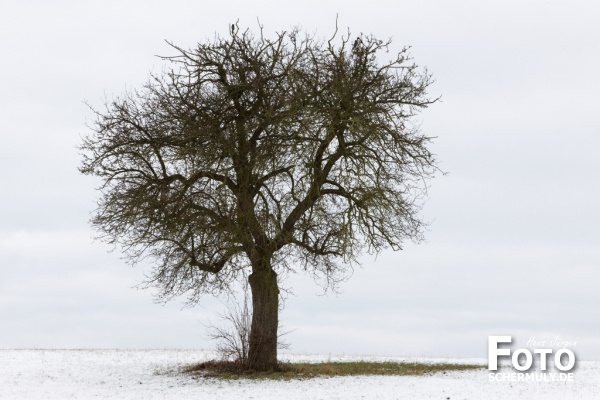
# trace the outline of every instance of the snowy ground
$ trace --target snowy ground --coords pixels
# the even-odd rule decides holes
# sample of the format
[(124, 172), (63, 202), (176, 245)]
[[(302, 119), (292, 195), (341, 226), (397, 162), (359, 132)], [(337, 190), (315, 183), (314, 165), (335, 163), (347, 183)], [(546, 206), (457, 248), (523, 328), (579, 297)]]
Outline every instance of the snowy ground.
[[(598, 362), (579, 362), (572, 382), (490, 382), (487, 370), (448, 373), (418, 377), (345, 377), (284, 381), (216, 380), (183, 375), (178, 372), (182, 367), (214, 357), (211, 353), (197, 350), (85, 350), (0, 350), (0, 399), (224, 399), (421, 399), (459, 400), (464, 399), (561, 399), (600, 399), (600, 366)], [(358, 359), (354, 357), (302, 356), (290, 355), (283, 358), (296, 361), (314, 361), (346, 359)], [(421, 360), (417, 361), (452, 362), (474, 362), (485, 364), (486, 360)], [(406, 361), (406, 359), (389, 358), (384, 360)]]

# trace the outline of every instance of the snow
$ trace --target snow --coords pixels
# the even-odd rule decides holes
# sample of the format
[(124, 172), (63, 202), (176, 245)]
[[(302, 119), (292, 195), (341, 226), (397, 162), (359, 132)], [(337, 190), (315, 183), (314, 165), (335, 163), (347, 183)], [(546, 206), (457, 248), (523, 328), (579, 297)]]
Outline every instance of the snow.
[[(580, 361), (574, 372), (574, 382), (489, 382), (488, 369), (421, 376), (362, 376), (279, 381), (239, 380), (224, 380), (196, 377), (179, 373), (183, 367), (216, 357), (213, 353), (200, 350), (108, 350), (84, 349), (80, 350), (0, 350), (0, 399), (224, 399), (425, 399), (455, 400), (468, 399), (531, 399), (600, 399), (600, 364), (595, 361)], [(297, 361), (375, 360), (479, 363), (485, 366), (486, 360), (426, 359), (410, 359), (374, 357), (283, 355), (282, 359)]]

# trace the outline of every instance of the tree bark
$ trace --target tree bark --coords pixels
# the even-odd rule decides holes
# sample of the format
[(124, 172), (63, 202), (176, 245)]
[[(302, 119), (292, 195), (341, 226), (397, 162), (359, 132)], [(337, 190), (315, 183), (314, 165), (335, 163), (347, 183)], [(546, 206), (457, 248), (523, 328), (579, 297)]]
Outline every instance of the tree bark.
[(277, 369), (278, 310), (279, 292), (277, 280), (277, 275), (271, 268), (268, 260), (259, 268), (254, 268), (253, 273), (249, 277), (249, 282), (252, 294), (252, 321), (249, 342), (249, 368), (258, 371), (268, 371)]

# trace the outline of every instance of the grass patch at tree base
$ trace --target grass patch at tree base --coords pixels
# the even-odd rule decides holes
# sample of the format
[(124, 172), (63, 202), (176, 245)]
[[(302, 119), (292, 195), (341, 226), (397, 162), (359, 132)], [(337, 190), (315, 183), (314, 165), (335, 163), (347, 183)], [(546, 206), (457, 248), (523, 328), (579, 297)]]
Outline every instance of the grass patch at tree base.
[(208, 361), (185, 368), (183, 372), (195, 375), (228, 379), (270, 379), (274, 380), (283, 379), (299, 379), (319, 377), (353, 376), (360, 375), (414, 376), (420, 376), (428, 374), (484, 369), (485, 365), (463, 364), (447, 364), (441, 363), (437, 364), (406, 362), (371, 362), (367, 361), (345, 362), (299, 363), (280, 363), (275, 371), (260, 372), (246, 369), (243, 365), (230, 361)]

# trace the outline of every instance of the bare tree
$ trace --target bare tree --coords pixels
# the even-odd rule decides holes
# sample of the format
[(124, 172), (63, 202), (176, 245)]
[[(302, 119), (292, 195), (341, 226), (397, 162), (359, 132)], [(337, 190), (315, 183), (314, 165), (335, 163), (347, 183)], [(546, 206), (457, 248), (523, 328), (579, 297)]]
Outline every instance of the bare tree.
[(435, 101), (426, 96), (431, 77), (412, 63), (405, 49), (385, 63), (380, 60), (391, 44), (363, 34), (356, 40), (336, 34), (328, 42), (303, 35), (297, 30), (279, 33), (273, 39), (235, 28), (229, 34), (186, 51), (171, 44), (178, 54), (167, 58), (174, 67), (167, 72), (152, 76), (144, 88), (107, 103), (105, 111), (95, 111), (97, 118), (82, 145), (83, 161), (79, 171), (102, 178), (101, 195), (92, 223), (109, 243), (120, 245), (132, 263), (149, 256), (156, 262), (146, 284), (160, 288), (163, 299), (187, 293), (192, 303), (205, 293), (219, 293), (247, 272), (253, 300), (249, 355), (254, 370), (267, 370), (277, 367), (277, 338), (279, 293), (278, 274), (291, 269), (308, 271), (333, 286), (362, 251), (377, 252), (384, 248), (400, 249), (405, 239), (420, 240), (423, 222), (417, 217), (426, 180), (436, 172), (434, 157), (426, 147), (430, 139), (413, 126), (413, 115)]

